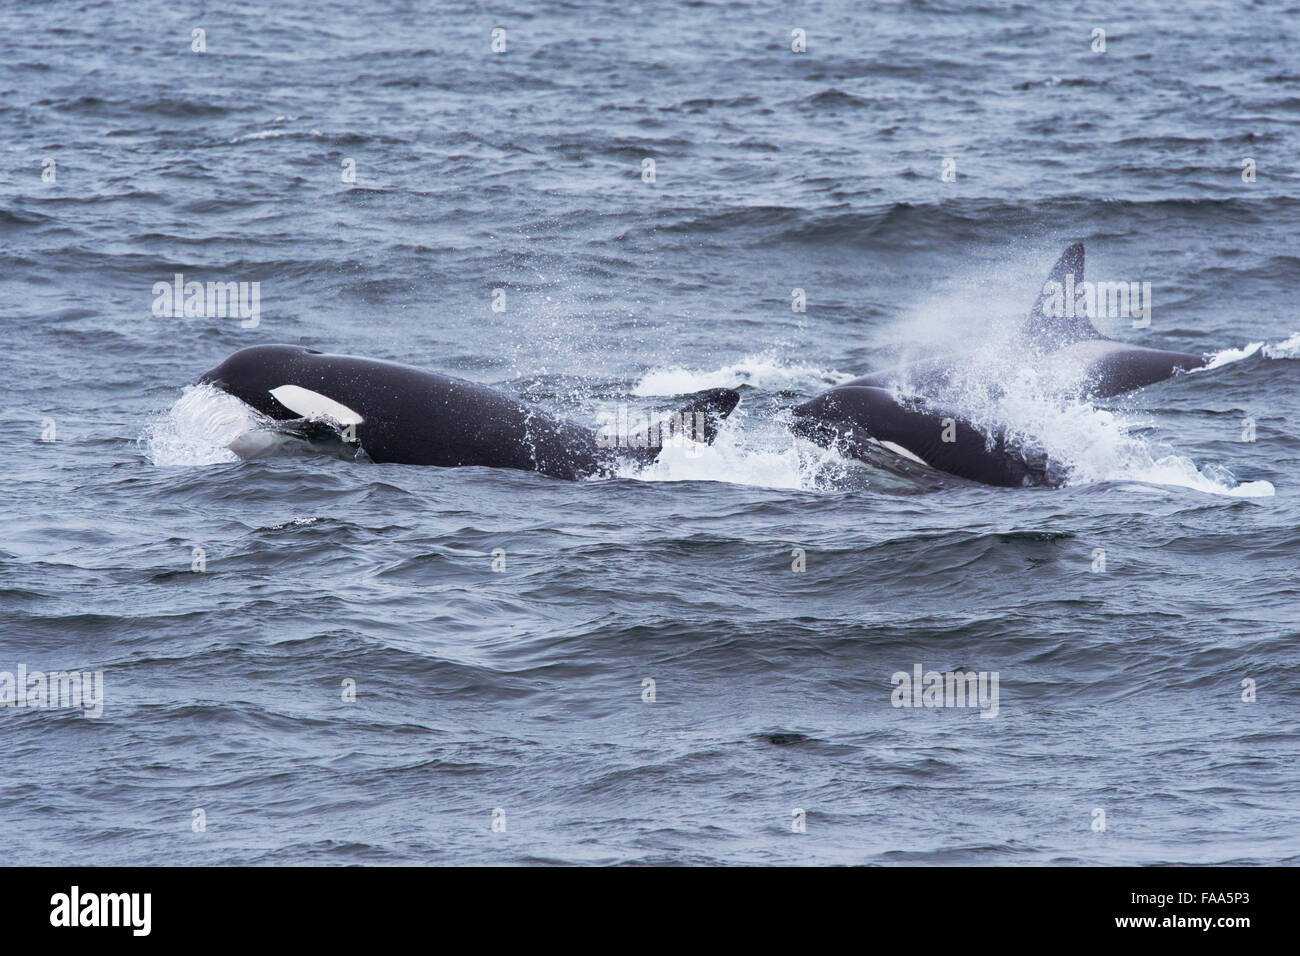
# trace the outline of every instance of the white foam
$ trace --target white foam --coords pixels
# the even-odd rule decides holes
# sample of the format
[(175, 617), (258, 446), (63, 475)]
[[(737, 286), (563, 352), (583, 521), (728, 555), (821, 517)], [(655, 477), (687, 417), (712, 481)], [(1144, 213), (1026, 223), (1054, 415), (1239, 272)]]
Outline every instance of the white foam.
[(1203, 368), (1192, 370), (1196, 372), (1210, 371), (1242, 360), (1261, 352), (1265, 358), (1277, 360), (1295, 359), (1300, 358), (1300, 333), (1293, 333), (1289, 338), (1274, 344), (1266, 344), (1262, 342), (1254, 342), (1239, 348), (1226, 349), (1211, 356), (1210, 360)]
[(186, 386), (182, 395), (170, 409), (146, 425), (139, 444), (152, 464), (163, 466), (196, 466), (238, 461), (239, 457), (230, 447), (240, 436), (257, 429), (267, 420), (242, 401), (211, 385)]
[(1216, 465), (1208, 465), (1199, 470), (1191, 459), (1174, 455), (1168, 455), (1133, 469), (1128, 480), (1154, 485), (1186, 488), (1208, 494), (1249, 498), (1275, 496), (1274, 486), (1266, 480), (1257, 480), (1238, 483), (1228, 470)]
[(1206, 365), (1190, 371), (1194, 372), (1204, 372), (1219, 368), (1245, 359), (1259, 352), (1264, 346), (1264, 342), (1255, 342), (1240, 348), (1232, 348), (1221, 351), (1212, 355)]
[(772, 391), (799, 389), (816, 392), (849, 379), (853, 376), (838, 372), (823, 370), (808, 364), (788, 364), (771, 355), (748, 355), (738, 362), (712, 370), (691, 370), (677, 366), (647, 371), (632, 389), (632, 394), (639, 396), (682, 395), (710, 388), (727, 387), (734, 388), (745, 385)]
[(1293, 333), (1291, 337), (1277, 344), (1264, 346), (1263, 353), (1268, 359), (1295, 359), (1300, 358), (1300, 333)]
[[(279, 138), (288, 135), (292, 131), (279, 129), (269, 129), (253, 132), (230, 139), (231, 144), (269, 139)], [(276, 122), (283, 121), (285, 117), (279, 117)]]
[(689, 443), (682, 447), (667, 445), (652, 464), (641, 466), (628, 462), (619, 470), (619, 476), (648, 482), (711, 481), (776, 489), (817, 490), (833, 487), (847, 463), (837, 453), (795, 438), (782, 428), (761, 435), (748, 432), (743, 421), (731, 418), (721, 426), (713, 445)]
[(1274, 487), (1267, 481), (1238, 482), (1228, 469), (1212, 463), (1199, 468), (1191, 458), (1176, 454), (1170, 446), (1144, 436), (1133, 434), (1133, 430), (1151, 423), (1097, 409), (1085, 403), (1062, 408), (1052, 424), (1045, 426), (1046, 440), (1039, 440), (1052, 459), (1070, 466), (1069, 485), (1075, 486), (1103, 482), (1127, 482), (1191, 489), (1202, 493), (1238, 497), (1261, 497), (1274, 495)]

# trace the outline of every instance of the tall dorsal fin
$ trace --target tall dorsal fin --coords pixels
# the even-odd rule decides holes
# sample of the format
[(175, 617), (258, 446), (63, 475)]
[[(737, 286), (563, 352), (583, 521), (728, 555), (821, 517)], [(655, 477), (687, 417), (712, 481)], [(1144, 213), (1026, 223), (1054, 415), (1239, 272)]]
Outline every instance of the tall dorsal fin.
[(1079, 289), (1084, 283), (1084, 246), (1082, 242), (1076, 242), (1065, 250), (1054, 266), (1039, 293), (1033, 308), (1021, 329), (1021, 337), (1032, 347), (1041, 351), (1052, 351), (1079, 341), (1104, 338), (1093, 325), (1083, 310), (1075, 307)]

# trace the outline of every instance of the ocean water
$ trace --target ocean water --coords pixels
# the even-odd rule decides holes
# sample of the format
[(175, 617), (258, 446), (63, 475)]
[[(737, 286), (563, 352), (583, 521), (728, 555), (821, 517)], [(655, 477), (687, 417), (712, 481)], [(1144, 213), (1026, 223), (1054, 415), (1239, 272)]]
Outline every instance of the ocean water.
[[(0, 826), (9, 863), (166, 864), (882, 863), (945, 864), (1296, 863), (1300, 858), (1300, 305), (1300, 8), (1287, 2), (1000, 4), (940, 0), (726, 4), (316, 2), (204, 4), (57, 2), (0, 7), (0, 286), (4, 512), (0, 528), (0, 672), (102, 672), (99, 716), (71, 707), (0, 707)], [(275, 341), (402, 361), (488, 383), (581, 423), (617, 406), (657, 413), (701, 387), (736, 386), (743, 401), (712, 449), (669, 449), (652, 468), (574, 484), (520, 472), (366, 464), (297, 447), (242, 461), (226, 445), (256, 424), (245, 407), (193, 382), (235, 349)], [(794, 439), (787, 411), (828, 386), (905, 358), (972, 350), (1007, 384), (1034, 379), (1024, 355), (987, 346), (1028, 307), (1065, 244), (1084, 240), (1090, 278), (1152, 283), (1151, 326), (1097, 322), (1117, 339), (1216, 355), (1210, 368), (1097, 404), (1047, 402), (1027, 387), (997, 413), (1046, 446), (1071, 475), (1062, 489), (1001, 490), (952, 481), (915, 482)], [(258, 318), (155, 315), (155, 283), (259, 282)], [(995, 707), (895, 707), (895, 673), (996, 674)]]

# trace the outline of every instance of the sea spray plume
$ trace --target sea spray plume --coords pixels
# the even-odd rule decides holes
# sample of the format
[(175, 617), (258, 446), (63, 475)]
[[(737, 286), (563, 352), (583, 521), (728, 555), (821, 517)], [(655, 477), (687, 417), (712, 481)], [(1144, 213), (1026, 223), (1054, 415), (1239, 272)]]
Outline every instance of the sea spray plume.
[[(1146, 348), (1108, 339), (1094, 327), (1087, 314), (1098, 302), (1096, 291), (1084, 275), (1084, 244), (1076, 242), (1063, 252), (1039, 290), (1029, 314), (1010, 338), (996, 324), (984, 332), (973, 350), (898, 365), (869, 373), (843, 384), (901, 390), (910, 394), (935, 395), (955, 381), (969, 381), (972, 376), (989, 378), (993, 391), (997, 391), (997, 376), (1034, 368), (1043, 389), (1059, 393), (1062, 398), (1094, 399), (1115, 396), (1205, 366), (1210, 358), (1205, 355)], [(1089, 288), (1094, 306), (1087, 306)], [(1066, 291), (1071, 292), (1069, 308), (1066, 301)]]

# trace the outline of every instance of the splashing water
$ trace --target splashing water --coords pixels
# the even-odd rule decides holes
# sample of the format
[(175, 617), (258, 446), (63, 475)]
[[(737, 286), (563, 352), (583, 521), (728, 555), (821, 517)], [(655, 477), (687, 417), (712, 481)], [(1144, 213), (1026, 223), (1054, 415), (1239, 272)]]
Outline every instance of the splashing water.
[(790, 365), (771, 354), (745, 356), (738, 362), (710, 371), (689, 370), (679, 366), (652, 370), (644, 374), (631, 391), (635, 396), (683, 395), (709, 388), (726, 387), (735, 388), (745, 385), (771, 391), (798, 389), (818, 391), (847, 380), (853, 376), (804, 364)]
[(171, 408), (147, 425), (140, 441), (144, 454), (152, 464), (162, 466), (195, 466), (234, 462), (241, 459), (230, 447), (242, 436), (257, 431), (267, 420), (244, 402), (213, 386), (205, 385), (186, 386), (181, 397)]
[(1264, 342), (1254, 342), (1240, 348), (1226, 349), (1212, 355), (1206, 365), (1200, 368), (1191, 370), (1194, 374), (1213, 370), (1245, 359), (1259, 352), (1264, 346)]
[(1275, 360), (1300, 359), (1300, 333), (1293, 333), (1290, 338), (1274, 344), (1266, 344), (1262, 342), (1254, 342), (1239, 348), (1226, 349), (1212, 355), (1209, 362), (1201, 368), (1192, 370), (1194, 374), (1213, 370), (1248, 358), (1260, 352), (1266, 358)]
[(1055, 469), (1064, 472), (1067, 486), (1120, 481), (1188, 488), (1210, 494), (1250, 497), (1273, 495), (1274, 487), (1267, 481), (1238, 482), (1228, 469), (1212, 464), (1200, 469), (1193, 460), (1177, 455), (1170, 446), (1132, 433), (1154, 423), (1124, 412), (1107, 410), (1075, 398), (1083, 370), (1077, 365), (1045, 359), (1031, 365), (1022, 365), (1022, 352), (999, 345), (980, 347), (932, 397), (939, 407), (949, 408), (965, 417), (987, 435), (1000, 430), (1012, 441), (1044, 453)]
[[(712, 446), (690, 443), (682, 447), (665, 447), (655, 461), (644, 466), (629, 462), (619, 470), (619, 476), (644, 481), (714, 481), (776, 489), (815, 491), (842, 487), (846, 473), (861, 467), (836, 453), (796, 437), (776, 418), (763, 422), (745, 414), (743, 408), (724, 422)], [(771, 353), (747, 355), (737, 362), (714, 369), (695, 370), (677, 366), (653, 369), (643, 374), (630, 392), (636, 396), (679, 396), (710, 388), (746, 386), (770, 392), (794, 390), (814, 393), (850, 379), (851, 375), (806, 364), (790, 364)]]
[(1264, 346), (1263, 353), (1268, 359), (1295, 359), (1300, 358), (1300, 333), (1292, 333), (1291, 337), (1277, 344)]
[(784, 429), (762, 432), (746, 429), (743, 420), (729, 420), (720, 428), (713, 445), (691, 444), (665, 447), (654, 462), (644, 466), (629, 462), (620, 469), (618, 476), (649, 482), (712, 481), (769, 488), (813, 491), (834, 489), (841, 486), (847, 470), (857, 466), (835, 452), (796, 438)]
[(1026, 430), (1047, 453), (1049, 458), (1068, 466), (1069, 472), (1068, 485), (1074, 486), (1117, 481), (1188, 488), (1202, 493), (1240, 497), (1273, 496), (1274, 487), (1267, 481), (1238, 482), (1227, 468), (1213, 464), (1200, 468), (1189, 458), (1177, 455), (1168, 445), (1133, 434), (1131, 430), (1152, 424), (1093, 407), (1090, 403), (1075, 403), (1064, 407), (1045, 405), (1040, 407), (1036, 418), (1031, 414), (1011, 415), (1014, 425)]

